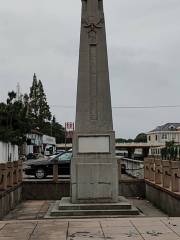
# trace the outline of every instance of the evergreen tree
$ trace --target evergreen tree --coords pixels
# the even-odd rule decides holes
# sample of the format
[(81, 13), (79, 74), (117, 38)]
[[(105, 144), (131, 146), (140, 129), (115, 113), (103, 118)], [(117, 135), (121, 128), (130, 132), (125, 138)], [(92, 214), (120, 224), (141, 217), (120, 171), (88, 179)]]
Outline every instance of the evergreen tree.
[(12, 104), (13, 100), (17, 99), (16, 98), (16, 93), (13, 91), (9, 92), (8, 93), (7, 104), (10, 104), (8, 105)]
[(138, 134), (134, 140), (134, 142), (142, 142), (146, 143), (147, 141), (147, 135), (145, 133), (141, 133), (139, 134)]
[(51, 122), (47, 122), (43, 124), (43, 128), (41, 130), (43, 134), (51, 136), (56, 138), (56, 143), (64, 143), (65, 139), (65, 130), (63, 126), (57, 122), (55, 117), (54, 115)]
[(6, 103), (0, 102), (0, 141), (10, 142), (15, 144), (20, 145), (26, 140), (26, 134), (30, 132), (33, 129), (38, 128), (43, 134), (52, 136), (56, 138), (57, 143), (61, 143), (64, 142), (65, 136), (65, 131), (62, 125), (57, 122), (54, 115), (51, 122), (51, 114), (50, 110), (43, 87), (41, 80), (37, 81), (36, 75), (34, 73), (32, 86), (30, 89), (30, 93), (25, 95), (19, 100), (16, 99), (16, 92), (12, 91), (8, 93), (8, 97)]
[(29, 96), (30, 104), (29, 104), (31, 115), (32, 113), (32, 117), (35, 121), (37, 119), (38, 113), (38, 101), (39, 97), (38, 88), (38, 84), (36, 75), (34, 72), (32, 87), (30, 88), (30, 92)]
[(21, 145), (25, 140), (25, 134), (28, 133), (31, 128), (30, 122), (26, 114), (26, 110), (23, 102), (21, 101), (16, 101), (16, 95), (14, 91), (8, 93), (7, 104), (3, 103), (0, 103), (0, 140), (1, 140), (5, 142), (10, 142), (14, 144)]
[(45, 121), (50, 121), (51, 119), (51, 114), (49, 105), (48, 105), (45, 93), (43, 87), (41, 80), (40, 79), (38, 83), (39, 97), (39, 103), (38, 101), (39, 107), (38, 105), (39, 109), (39, 123), (41, 124)]
[(56, 138), (56, 143), (64, 143), (65, 139), (65, 130), (63, 126), (57, 122), (55, 117), (54, 115), (51, 123), (52, 129), (52, 136)]
[(44, 91), (43, 86), (41, 80), (37, 81), (37, 78), (35, 74), (34, 74), (32, 86), (30, 89), (29, 100), (29, 115), (31, 115), (34, 126), (34, 128), (38, 126), (40, 130), (42, 128), (44, 123), (51, 120), (51, 114), (49, 106), (47, 102), (46, 95)]

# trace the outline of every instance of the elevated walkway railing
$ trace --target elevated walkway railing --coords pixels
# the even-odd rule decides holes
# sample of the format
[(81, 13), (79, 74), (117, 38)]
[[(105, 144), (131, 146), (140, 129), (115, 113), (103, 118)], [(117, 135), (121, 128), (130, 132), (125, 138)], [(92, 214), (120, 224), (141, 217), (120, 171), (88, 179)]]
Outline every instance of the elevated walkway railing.
[(143, 179), (144, 177), (144, 162), (139, 160), (137, 160), (126, 158), (122, 158), (121, 160), (122, 170), (122, 172), (124, 168), (125, 173), (133, 177), (140, 178), (138, 179)]
[(18, 161), (3, 163), (0, 164), (0, 191), (4, 191), (12, 187), (16, 186), (22, 182), (22, 160), (18, 160)]
[(178, 192), (180, 195), (180, 161), (166, 160), (155, 159), (154, 157), (149, 157), (144, 159), (144, 178), (149, 181), (157, 185), (159, 185), (173, 192)]

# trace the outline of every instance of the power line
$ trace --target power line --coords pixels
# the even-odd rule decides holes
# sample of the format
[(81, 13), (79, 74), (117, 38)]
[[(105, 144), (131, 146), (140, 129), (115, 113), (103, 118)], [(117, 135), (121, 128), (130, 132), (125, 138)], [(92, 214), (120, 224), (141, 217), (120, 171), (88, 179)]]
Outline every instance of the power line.
[(179, 108), (180, 106), (180, 105), (157, 105), (155, 106), (127, 106), (113, 107), (115, 109), (152, 109), (167, 108)]
[(61, 105), (50, 105), (50, 107), (57, 108), (75, 108), (75, 106)]
[[(165, 108), (163, 109), (168, 108), (180, 108), (180, 105), (156, 105), (152, 106), (115, 106), (111, 108), (116, 109), (156, 109)], [(57, 108), (73, 109), (76, 107), (72, 105), (67, 106), (69, 105), (50, 105), (50, 107)]]

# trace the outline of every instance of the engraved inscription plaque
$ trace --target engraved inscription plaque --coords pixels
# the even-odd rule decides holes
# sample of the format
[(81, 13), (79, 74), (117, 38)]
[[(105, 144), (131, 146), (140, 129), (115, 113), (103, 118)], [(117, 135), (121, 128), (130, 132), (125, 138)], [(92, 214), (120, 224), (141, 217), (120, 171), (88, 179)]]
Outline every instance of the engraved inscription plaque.
[(78, 137), (78, 147), (79, 145), (78, 152), (81, 153), (109, 153), (110, 151), (110, 140), (109, 136), (89, 136), (85, 137), (85, 136), (80, 137), (82, 136)]

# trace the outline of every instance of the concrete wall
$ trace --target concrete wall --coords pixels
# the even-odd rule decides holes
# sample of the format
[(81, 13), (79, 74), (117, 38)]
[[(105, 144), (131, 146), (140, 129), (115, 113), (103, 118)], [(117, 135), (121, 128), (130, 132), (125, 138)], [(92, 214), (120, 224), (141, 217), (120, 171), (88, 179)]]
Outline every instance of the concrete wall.
[(21, 202), (22, 198), (22, 185), (18, 185), (18, 186), (12, 188), (6, 191), (0, 191), (0, 219), (1, 219), (13, 209)]
[(70, 195), (70, 182), (68, 181), (64, 181), (57, 183), (55, 183), (51, 181), (27, 181), (23, 182), (23, 189), (22, 194), (23, 200), (58, 200), (62, 198)]
[[(57, 183), (54, 183), (50, 181), (27, 181), (23, 182), (23, 199), (26, 200), (58, 200), (65, 196), (69, 196), (70, 194), (70, 183), (69, 181), (65, 181)], [(145, 184), (144, 180), (136, 180), (132, 179), (134, 180), (124, 180), (120, 181), (119, 186), (119, 195), (123, 195), (127, 197), (145, 197)]]
[(156, 206), (166, 213), (170, 216), (176, 217), (180, 217), (180, 195), (176, 193), (174, 193), (166, 189), (165, 189), (158, 185), (156, 185), (150, 182), (146, 181), (146, 198)]
[(141, 179), (144, 179), (144, 162), (142, 161), (126, 158), (122, 158), (121, 160), (121, 164), (124, 164), (126, 167), (126, 173), (131, 176)]
[(136, 197), (145, 198), (145, 189), (146, 191), (144, 179), (134, 179), (132, 180), (121, 180), (119, 183), (119, 195), (122, 195), (126, 197)]
[(15, 161), (19, 160), (18, 151), (18, 146), (14, 145), (13, 145), (10, 143), (8, 143), (0, 142), (0, 163), (6, 163), (8, 161)]

